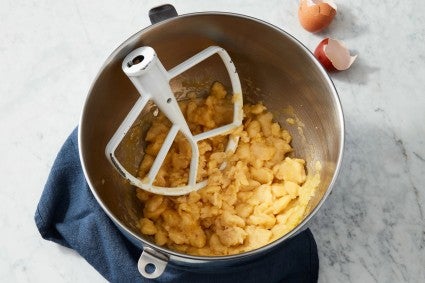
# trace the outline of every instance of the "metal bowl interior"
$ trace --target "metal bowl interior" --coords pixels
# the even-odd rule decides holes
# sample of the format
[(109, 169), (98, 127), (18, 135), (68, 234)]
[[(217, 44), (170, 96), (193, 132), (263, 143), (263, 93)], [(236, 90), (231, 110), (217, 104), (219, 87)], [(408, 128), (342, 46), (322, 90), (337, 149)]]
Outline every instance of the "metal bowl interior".
[[(330, 192), (338, 171), (342, 156), (344, 132), (342, 111), (335, 88), (326, 73), (308, 50), (290, 35), (264, 22), (248, 17), (222, 13), (199, 13), (176, 17), (146, 28), (126, 41), (112, 53), (100, 71), (88, 95), (80, 121), (79, 138), (80, 155), (86, 177), (93, 192), (99, 203), (116, 224), (137, 244), (147, 244), (173, 255), (194, 259), (205, 260), (205, 257), (190, 256), (155, 246), (153, 242), (141, 235), (136, 226), (140, 214), (141, 207), (135, 196), (135, 189), (120, 176), (109, 163), (104, 153), (106, 144), (129, 111), (139, 95), (121, 69), (122, 60), (133, 49), (145, 45), (153, 47), (167, 70), (209, 46), (216, 45), (223, 47), (231, 56), (238, 70), (243, 89), (244, 101), (249, 102), (262, 101), (274, 114), (277, 121), (292, 134), (294, 151), (293, 155), (307, 160), (307, 172), (314, 172), (314, 164), (318, 161), (322, 164), (320, 188), (310, 202), (306, 217), (293, 231), (265, 248), (278, 244), (302, 229)], [(173, 90), (180, 94), (190, 87), (202, 90), (214, 80), (229, 82), (226, 73), (218, 60), (212, 60), (186, 72), (171, 82)], [(138, 146), (124, 146), (121, 156), (129, 167), (135, 169), (140, 159), (133, 157), (141, 154), (132, 154), (143, 145), (143, 139), (139, 138), (148, 125), (142, 114), (139, 126), (135, 128), (127, 139)], [(295, 115), (302, 121), (302, 125), (289, 126), (284, 120)]]

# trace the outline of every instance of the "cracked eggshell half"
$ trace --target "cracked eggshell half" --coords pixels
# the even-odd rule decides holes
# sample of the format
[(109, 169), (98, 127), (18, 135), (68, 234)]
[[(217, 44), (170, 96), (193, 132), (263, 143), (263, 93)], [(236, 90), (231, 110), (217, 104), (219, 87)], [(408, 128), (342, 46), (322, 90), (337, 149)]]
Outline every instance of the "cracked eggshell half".
[(314, 52), (315, 56), (327, 71), (340, 71), (348, 69), (350, 67), (357, 57), (357, 55), (351, 57), (349, 50), (342, 41), (330, 38), (324, 38), (319, 44), (316, 48)]
[(302, 26), (308, 31), (313, 32), (317, 32), (322, 30), (328, 26), (332, 21), (336, 14), (337, 10), (337, 6), (333, 1), (327, 0), (301, 0), (299, 5), (298, 14), (299, 20)]

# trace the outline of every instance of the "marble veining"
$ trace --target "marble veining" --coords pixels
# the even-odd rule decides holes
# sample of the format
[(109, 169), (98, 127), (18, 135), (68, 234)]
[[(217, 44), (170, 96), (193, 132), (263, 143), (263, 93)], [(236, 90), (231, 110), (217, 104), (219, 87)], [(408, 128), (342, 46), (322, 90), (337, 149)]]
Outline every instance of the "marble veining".
[[(344, 160), (339, 178), (328, 200), (310, 224), (318, 245), (320, 262), (319, 282), (425, 282), (425, 110), (425, 58), (424, 54), (425, 28), (423, 21), (425, 2), (419, 1), (337, 0), (338, 14), (328, 29), (318, 34), (310, 34), (302, 29), (296, 16), (298, 0), (280, 1), (237, 0), (233, 1), (211, 1), (178, 0), (170, 1), (181, 14), (199, 11), (227, 11), (249, 15), (271, 23), (289, 32), (312, 50), (323, 37), (331, 36), (343, 40), (358, 58), (350, 70), (331, 75), (340, 96), (346, 120), (346, 143)], [(1, 228), (0, 277), (3, 282), (101, 282), (105, 281), (87, 262), (74, 252), (40, 238), (33, 221), (33, 215), (44, 184), (57, 152), (67, 136), (77, 124), (82, 106), (90, 85), (107, 56), (122, 42), (132, 34), (149, 24), (148, 9), (162, 3), (156, 1), (81, 1), (6, 1), (0, 1), (0, 72), (1, 76), (0, 91), (0, 157), (0, 170), (3, 183), (0, 189), (0, 224)]]

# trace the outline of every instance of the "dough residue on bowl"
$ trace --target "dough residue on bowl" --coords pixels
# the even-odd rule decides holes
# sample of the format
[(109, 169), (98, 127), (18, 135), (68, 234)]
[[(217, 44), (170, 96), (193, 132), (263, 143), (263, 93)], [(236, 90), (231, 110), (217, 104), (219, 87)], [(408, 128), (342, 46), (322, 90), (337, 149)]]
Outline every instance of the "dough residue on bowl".
[[(244, 124), (230, 134), (240, 138), (236, 153), (225, 153), (225, 149), (228, 136), (221, 136), (199, 142), (200, 158), (197, 178), (199, 182), (208, 178), (208, 185), (199, 191), (178, 197), (170, 197), (152, 194), (142, 190), (137, 190), (137, 196), (143, 206), (143, 213), (139, 222), (139, 228), (142, 234), (150, 237), (158, 245), (189, 254), (209, 256), (238, 254), (261, 247), (281, 237), (291, 231), (303, 220), (308, 203), (320, 182), (319, 173), (306, 175), (305, 159), (287, 157), (292, 150), (290, 133), (273, 120), (273, 116), (262, 103), (244, 105)], [(217, 82), (212, 85), (207, 99), (199, 99), (192, 95), (189, 100), (179, 103), (193, 134), (203, 132), (227, 123), (232, 119), (232, 103), (223, 85)], [(183, 135), (178, 134), (155, 180), (155, 185), (173, 187), (187, 184), (191, 149)], [(154, 120), (146, 135), (147, 147), (137, 175), (142, 179), (149, 170), (171, 126), (168, 120), (160, 113)], [(223, 162), (228, 162), (224, 170), (218, 169)]]

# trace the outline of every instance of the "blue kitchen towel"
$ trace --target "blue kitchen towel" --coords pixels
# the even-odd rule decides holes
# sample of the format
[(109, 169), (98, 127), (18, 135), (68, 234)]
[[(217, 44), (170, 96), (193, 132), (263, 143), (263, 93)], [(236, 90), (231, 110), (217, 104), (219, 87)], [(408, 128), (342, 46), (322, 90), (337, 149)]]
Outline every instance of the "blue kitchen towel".
[(158, 280), (149, 280), (142, 277), (137, 270), (137, 263), (141, 250), (128, 241), (119, 231), (97, 203), (89, 188), (83, 173), (78, 154), (77, 129), (75, 129), (64, 144), (55, 161), (38, 205), (35, 215), (35, 222), (43, 238), (75, 250), (82, 256), (109, 281), (114, 282), (227, 282), (235, 283), (240, 282), (316, 282), (318, 278), (318, 268), (319, 264), (316, 243), (310, 230), (306, 230), (289, 240), (283, 245), (251, 263), (244, 264), (232, 271), (203, 274), (198, 272), (191, 272), (168, 265), (163, 275)]

